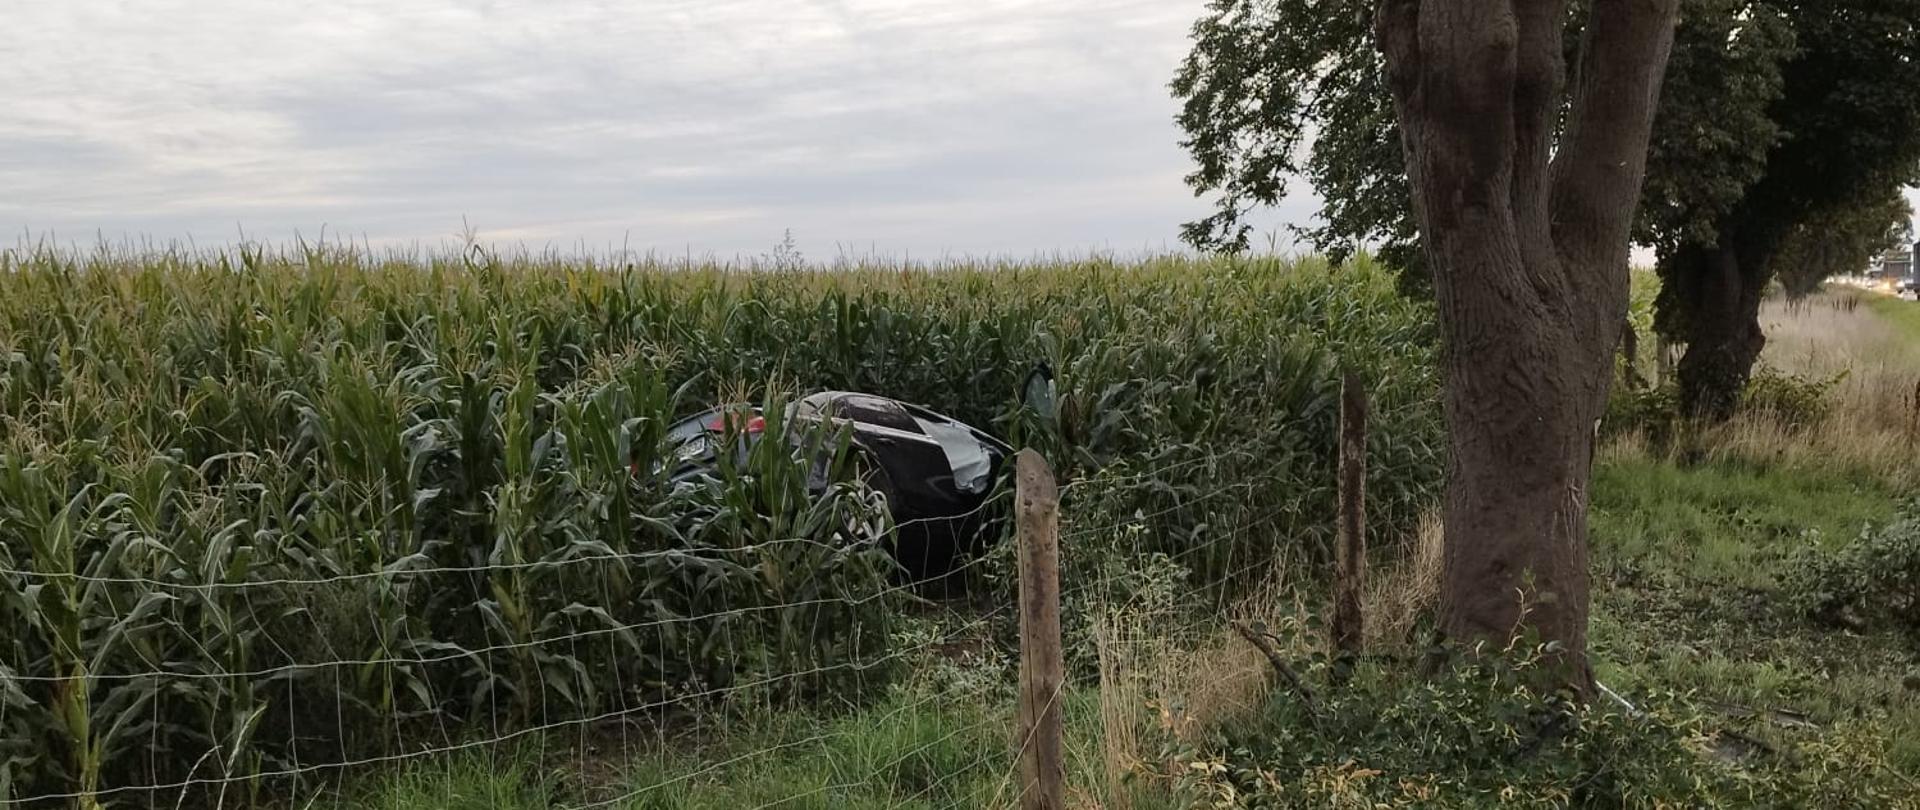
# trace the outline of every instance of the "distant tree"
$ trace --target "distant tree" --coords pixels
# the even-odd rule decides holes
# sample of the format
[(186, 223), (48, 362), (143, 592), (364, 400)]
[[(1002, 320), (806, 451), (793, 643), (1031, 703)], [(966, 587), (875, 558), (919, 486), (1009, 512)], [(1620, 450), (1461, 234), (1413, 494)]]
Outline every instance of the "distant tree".
[(1906, 249), (1913, 241), (1912, 218), (1915, 212), (1900, 189), (1893, 189), (1879, 199), (1857, 209), (1837, 211), (1801, 225), (1788, 235), (1775, 262), (1782, 287), (1790, 297), (1802, 297), (1817, 291), (1822, 283), (1830, 277), (1863, 272), (1875, 258), (1894, 251)]
[[(1664, 282), (1656, 328), (1689, 347), (1679, 370), (1687, 408), (1709, 416), (1725, 415), (1736, 401), (1762, 344), (1757, 307), (1788, 235), (1823, 217), (1863, 207), (1914, 175), (1920, 159), (1920, 0), (1684, 0), (1656, 125), (1634, 238), (1655, 248)], [(1288, 175), (1303, 176), (1325, 201), (1321, 223), (1298, 230), (1315, 247), (1338, 257), (1364, 243), (1376, 244), (1387, 259), (1402, 263), (1419, 252), (1398, 131), (1382, 90), (1382, 60), (1364, 47), (1372, 0), (1215, 0), (1194, 29), (1194, 47), (1172, 82), (1186, 147), (1197, 163), (1188, 184), (1217, 201), (1213, 215), (1186, 225), (1183, 235), (1206, 250), (1244, 248), (1247, 212), (1285, 197)], [(1581, 44), (1591, 2), (1575, 1), (1563, 45), (1570, 52)]]
[(1795, 236), (1825, 223), (1843, 221), (1886, 200), (1920, 173), (1920, 0), (1832, 0), (1817, 2), (1753, 2), (1752, 14), (1778, 16), (1792, 33), (1792, 45), (1775, 64), (1781, 88), (1764, 106), (1749, 99), (1725, 106), (1721, 114), (1742, 117), (1763, 113), (1778, 134), (1765, 143), (1762, 173), (1736, 197), (1723, 197), (1693, 216), (1690, 225), (1657, 240), (1662, 290), (1656, 305), (1658, 331), (1687, 347), (1678, 369), (1682, 405), (1696, 415), (1720, 419), (1733, 412), (1765, 341), (1757, 316), (1762, 296)]

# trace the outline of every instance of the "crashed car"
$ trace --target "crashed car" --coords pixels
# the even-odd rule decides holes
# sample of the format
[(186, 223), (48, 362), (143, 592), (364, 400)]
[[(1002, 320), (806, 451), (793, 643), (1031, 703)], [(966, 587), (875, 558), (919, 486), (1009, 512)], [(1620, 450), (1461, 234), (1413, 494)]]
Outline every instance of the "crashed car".
[[(822, 424), (847, 427), (865, 482), (884, 498), (895, 525), (893, 555), (905, 573), (915, 583), (933, 582), (954, 572), (962, 560), (982, 550), (1001, 516), (989, 501), (996, 479), (1013, 454), (1011, 447), (983, 431), (920, 406), (872, 394), (832, 391), (813, 394), (787, 406), (785, 420), (790, 429)], [(674, 424), (666, 438), (676, 464), (670, 475), (676, 482), (712, 473), (721, 450), (728, 445), (729, 427), (737, 441), (753, 442), (766, 432), (766, 413), (745, 404), (715, 407)], [(800, 437), (804, 430), (789, 429), (787, 436)]]

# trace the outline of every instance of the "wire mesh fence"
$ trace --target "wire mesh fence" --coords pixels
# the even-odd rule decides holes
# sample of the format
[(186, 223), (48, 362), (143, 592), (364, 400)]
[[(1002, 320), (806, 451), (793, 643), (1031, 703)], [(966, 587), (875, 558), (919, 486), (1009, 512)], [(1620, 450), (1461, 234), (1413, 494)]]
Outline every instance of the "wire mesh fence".
[[(793, 705), (829, 699), (853, 700), (886, 684), (904, 666), (964, 640), (992, 635), (1013, 613), (1006, 591), (983, 586), (998, 603), (965, 605), (939, 634), (904, 642), (887, 634), (897, 612), (910, 611), (932, 579), (905, 581), (878, 564), (858, 588), (779, 601), (758, 592), (671, 605), (633, 584), (662, 562), (716, 566), (705, 586), (722, 589), (726, 577), (785, 561), (789, 549), (847, 558), (884, 545), (880, 538), (790, 537), (697, 552), (683, 549), (623, 550), (585, 543), (545, 557), (438, 566), (427, 553), (376, 569), (295, 577), (235, 543), (225, 559), (203, 556), (199, 578), (172, 556), (165, 575), (149, 575), (124, 538), (92, 553), (91, 565), (56, 566), (57, 552), (130, 531), (137, 505), (129, 498), (95, 505), (76, 497), (65, 514), (68, 543), (0, 566), (9, 593), (32, 598), (49, 622), (69, 614), (75, 621), (37, 657), (11, 659), (0, 673), (0, 727), (19, 734), (35, 712), (47, 712), (66, 728), (68, 761), (12, 777), (17, 806), (241, 804), (320, 791), (346, 777), (461, 752), (529, 744), (582, 757), (637, 756), (668, 738), (675, 715), (716, 711), (729, 702)], [(1270, 473), (1224, 485), (1193, 498), (1117, 516), (1082, 513), (1059, 534), (1068, 549), (1173, 515), (1205, 512), (1213, 502), (1242, 503), (1275, 481)], [(733, 755), (687, 773), (581, 799), (579, 807), (619, 806), (735, 763), (827, 741), (818, 736)], [(1192, 457), (1165, 467), (1069, 482), (1062, 496), (1113, 490), (1220, 460)], [(1264, 527), (1264, 512), (1173, 555), (1170, 562), (1210, 553)], [(1191, 590), (1214, 593), (1271, 565), (1263, 558), (1226, 568)], [(991, 580), (1004, 560), (989, 552), (941, 576)], [(1012, 749), (984, 754), (974, 767), (1006, 770), (1010, 791)], [(1068, 580), (1068, 600), (1090, 599), (1104, 583)], [(515, 599), (538, 599), (539, 620), (514, 615)], [(919, 696), (913, 705), (969, 699), (963, 692)], [(435, 612), (468, 612), (470, 619), (434, 621)], [(473, 621), (478, 633), (460, 635), (456, 621)]]

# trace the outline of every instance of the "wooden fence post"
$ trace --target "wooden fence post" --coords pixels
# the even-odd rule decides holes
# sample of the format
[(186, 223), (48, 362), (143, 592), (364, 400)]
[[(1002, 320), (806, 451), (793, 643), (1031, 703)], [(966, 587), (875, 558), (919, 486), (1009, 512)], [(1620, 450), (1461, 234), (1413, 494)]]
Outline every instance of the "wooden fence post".
[(1672, 375), (1671, 345), (1666, 338), (1656, 330), (1656, 365), (1655, 388), (1663, 388)]
[(1920, 382), (1916, 382), (1911, 405), (1911, 420), (1907, 438), (1910, 451), (1916, 444), (1920, 442)]
[(1061, 633), (1058, 546), (1058, 487), (1048, 463), (1036, 452), (1025, 448), (1016, 457), (1016, 521), (1018, 548), (1021, 662), (1017, 738), (1019, 761), (1020, 803), (1021, 810), (1064, 810), (1063, 726), (1061, 700), (1065, 680)]
[(1337, 528), (1335, 594), (1331, 627), (1334, 680), (1343, 682), (1350, 674), (1364, 644), (1363, 592), (1366, 564), (1365, 533), (1365, 504), (1367, 395), (1362, 380), (1350, 370), (1344, 377), (1341, 392), (1341, 413), (1339, 433), (1338, 480), (1339, 511)]

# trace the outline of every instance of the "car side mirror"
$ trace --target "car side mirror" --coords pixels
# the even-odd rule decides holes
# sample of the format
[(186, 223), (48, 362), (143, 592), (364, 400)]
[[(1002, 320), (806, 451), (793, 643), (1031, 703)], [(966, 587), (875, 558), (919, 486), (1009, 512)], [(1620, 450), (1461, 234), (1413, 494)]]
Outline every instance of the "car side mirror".
[(1042, 361), (1028, 374), (1021, 388), (1021, 398), (1023, 408), (1049, 422), (1053, 421), (1055, 414), (1055, 390), (1053, 376), (1049, 365)]

